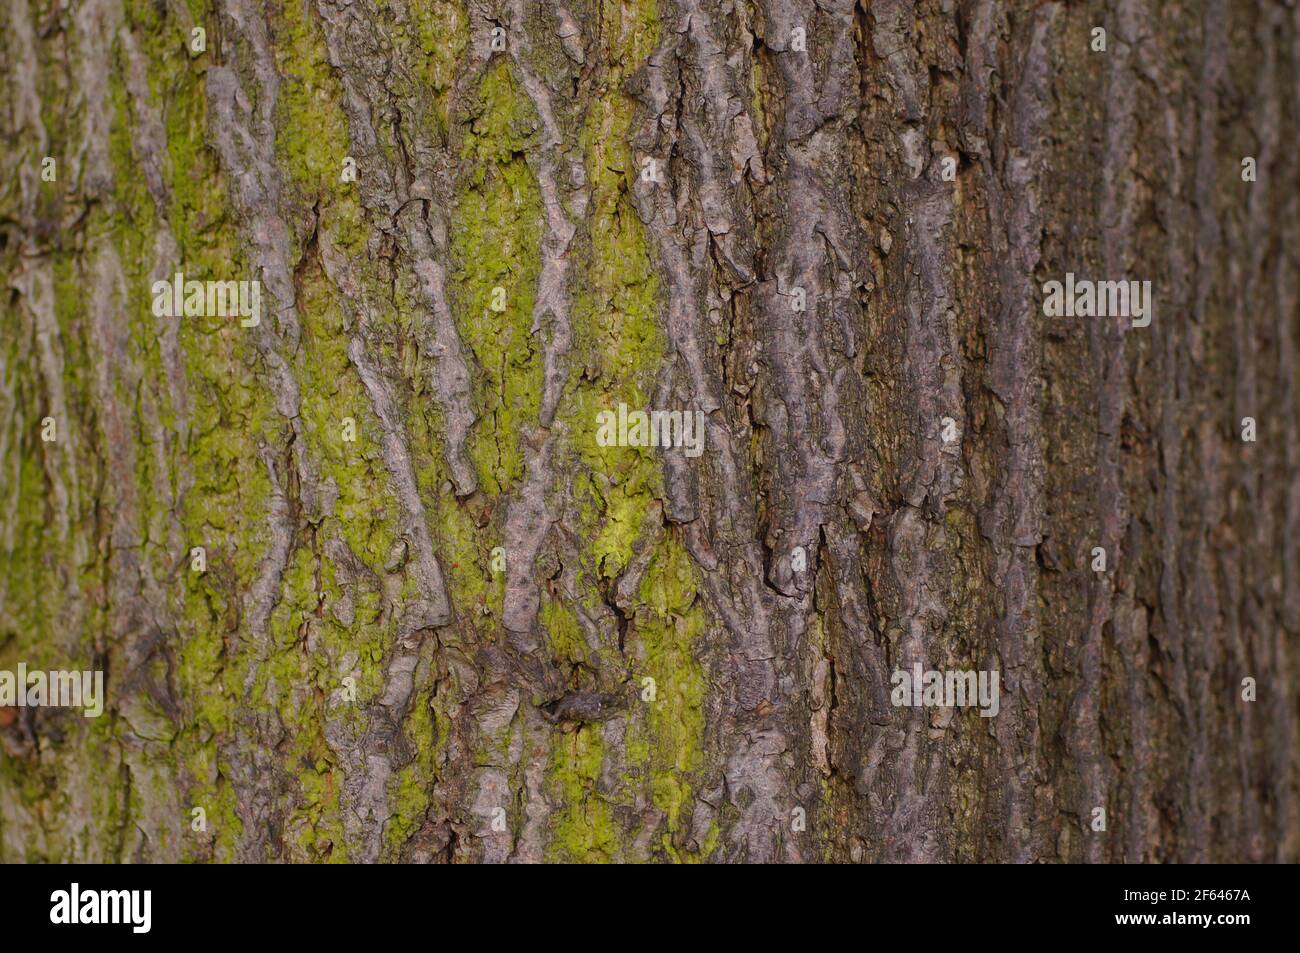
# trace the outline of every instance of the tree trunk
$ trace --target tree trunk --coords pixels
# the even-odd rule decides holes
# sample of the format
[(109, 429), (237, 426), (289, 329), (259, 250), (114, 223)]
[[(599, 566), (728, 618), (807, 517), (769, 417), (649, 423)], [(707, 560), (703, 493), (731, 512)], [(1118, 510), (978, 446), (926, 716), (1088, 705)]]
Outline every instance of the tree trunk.
[[(13, 704), (0, 710), (0, 861), (1299, 861), (1296, 642), (1300, 627), (1300, 447), (1297, 443), (1300, 16), (1281, 2), (888, 0), (4, 0), (0, 257), (5, 302), (0, 343), (0, 670), (103, 670), (105, 712)], [(1125, 312), (1055, 314), (1049, 288), (1071, 280), (1150, 282), (1150, 325)], [(993, 704), (915, 704), (896, 676), (920, 669), (998, 675)], [(259, 314), (174, 304), (155, 284), (259, 281)], [(644, 410), (682, 411), (672, 447), (636, 445)]]

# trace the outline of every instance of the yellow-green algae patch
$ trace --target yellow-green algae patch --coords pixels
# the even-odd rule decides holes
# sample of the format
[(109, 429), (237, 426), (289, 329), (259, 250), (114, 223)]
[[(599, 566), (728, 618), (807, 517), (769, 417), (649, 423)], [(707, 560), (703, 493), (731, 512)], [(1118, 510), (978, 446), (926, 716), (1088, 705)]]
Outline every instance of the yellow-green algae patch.
[(329, 65), (319, 25), (313, 22), (310, 5), (288, 0), (273, 21), (273, 45), (277, 69), (283, 78), (277, 98), (276, 141), (276, 160), (288, 174), (288, 183), (297, 193), (303, 209), (316, 205), (320, 228), (328, 233), (334, 245), (359, 252), (367, 235), (355, 184), (342, 181), (343, 163), (349, 152), (348, 125), (341, 103), (342, 90)]
[(691, 776), (701, 765), (701, 746), (704, 730), (703, 702), (706, 685), (703, 669), (694, 655), (694, 644), (708, 629), (708, 618), (697, 597), (697, 571), (683, 547), (665, 535), (655, 553), (639, 594), (645, 608), (637, 614), (635, 630), (643, 651), (641, 675), (655, 679), (656, 699), (646, 705), (645, 736), (638, 723), (629, 727), (629, 763), (639, 743), (644, 741), (642, 766), (648, 771), (652, 800), (666, 814), (667, 830), (662, 842), (666, 852), (675, 859), (685, 859), (674, 846), (672, 836), (679, 830), (692, 793)]
[[(675, 860), (693, 860), (675, 847), (672, 838), (683, 826), (692, 796), (691, 777), (702, 763), (704, 671), (693, 653), (709, 622), (697, 598), (694, 568), (679, 541), (650, 522), (659, 519), (663, 485), (659, 450), (598, 446), (595, 437), (597, 415), (626, 403), (630, 409), (645, 409), (668, 345), (661, 323), (661, 293), (646, 236), (629, 198), (637, 170), (628, 144), (635, 106), (620, 89), (657, 44), (659, 26), (654, 2), (625, 4), (604, 0), (601, 11), (601, 62), (615, 64), (599, 82), (598, 95), (583, 119), (580, 134), (590, 192), (586, 233), (576, 245), (578, 269), (572, 314), (574, 342), (569, 389), (560, 412), (569, 441), (566, 451), (576, 462), (568, 479), (577, 515), (576, 536), (589, 541), (578, 576), (579, 598), (592, 610), (611, 600), (613, 587), (655, 529), (656, 539), (626, 635), (628, 662), (621, 661), (614, 646), (604, 661), (625, 666), (625, 678), (640, 690), (642, 677), (656, 680), (655, 701), (635, 701), (628, 714), (623, 786), (613, 791), (597, 790), (599, 725), (557, 737), (549, 771), (564, 806), (551, 831), (555, 855), (569, 859), (633, 859), (612, 845), (605, 823), (615, 806), (648, 796), (667, 818), (662, 850)], [(588, 661), (591, 652), (571, 610), (548, 597), (542, 615), (554, 656), (577, 665)], [(699, 853), (706, 857), (716, 842), (716, 828)]]
[[(413, 21), (410, 25), (394, 25), (394, 40), (397, 45), (408, 44), (414, 47), (413, 58), (422, 65), (413, 75), (422, 93), (432, 93), (427, 125), (435, 140), (442, 144), (447, 141), (450, 115), (450, 93), (454, 86), (456, 74), (469, 41), (468, 20), (462, 3), (445, 0), (427, 0), (408, 8)], [(402, 96), (405, 77), (396, 77), (395, 92)]]
[(569, 863), (611, 862), (617, 858), (618, 837), (610, 804), (597, 786), (604, 754), (603, 738), (600, 725), (585, 725), (572, 732), (558, 734), (554, 739), (548, 776), (559, 810), (551, 817), (551, 838), (548, 844), (548, 860)]
[(467, 172), (461, 184), (451, 226), (452, 304), (461, 337), (475, 362), (475, 406), (480, 418), (471, 435), (469, 452), (484, 491), (494, 495), (506, 491), (522, 478), (525, 461), (520, 436), (537, 422), (542, 384), (542, 338), (532, 332), (532, 312), (539, 268), (543, 212), (538, 184), (524, 157), (535, 146), (537, 121), (531, 103), (503, 59), (483, 74), (461, 144), (460, 161)]

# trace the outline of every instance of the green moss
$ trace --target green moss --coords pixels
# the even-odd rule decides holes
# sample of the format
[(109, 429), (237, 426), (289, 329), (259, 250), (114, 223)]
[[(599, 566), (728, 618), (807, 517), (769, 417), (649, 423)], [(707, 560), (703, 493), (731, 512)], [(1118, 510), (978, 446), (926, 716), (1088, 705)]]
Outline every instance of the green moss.
[[(398, 539), (398, 503), (380, 453), (381, 426), (347, 352), (354, 319), (340, 308), (340, 295), (314, 257), (300, 263), (296, 273), (302, 342), (295, 369), (301, 383), (301, 412), (311, 460), (327, 486), (338, 491), (333, 510), (318, 527), (320, 537), (340, 536), (378, 580), (384, 578)], [(388, 265), (362, 256), (351, 264), (364, 301), (379, 304), (369, 316), (368, 353), (389, 381), (389, 394), (406, 426), (404, 434), (420, 492), (432, 520), (442, 528), (439, 553), (457, 610), (479, 619), (474, 609), (486, 602), (485, 559), (473, 516), (442, 493), (446, 478), (437, 415), (421, 392), (430, 370), (423, 365), (417, 342), (423, 339), (425, 306), (409, 277), (390, 275)], [(340, 181), (341, 159), (349, 147), (339, 85), (328, 65), (321, 32), (306, 6), (287, 4), (276, 20), (277, 66), (286, 79), (278, 105), (277, 157), (303, 206), (314, 205), (320, 230), (335, 244), (360, 246), (367, 233), (357, 201), (357, 185)], [(344, 627), (337, 613), (342, 598), (331, 563), (317, 555), (320, 602), (313, 620), (310, 606), (303, 607), (317, 647), (311, 673), (324, 697), (343, 675), (343, 659), (357, 659), (357, 715), (382, 689), (386, 653), (396, 636), (394, 614), (383, 609), (388, 597), (407, 604), (420, 596), (409, 556), (395, 592), (382, 593), (365, 582), (352, 586), (352, 617)], [(394, 859), (423, 820), (439, 746), (446, 740), (436, 732), (428, 690), (418, 694), (404, 728), (416, 756), (397, 771), (387, 793), (394, 812), (383, 832), (384, 851)], [(445, 110), (443, 77), (467, 40), (454, 29), (446, 40), (415, 51), (411, 23), (390, 24), (395, 60), (428, 63), (435, 80), (434, 108)], [(316, 849), (339, 843), (330, 813), (313, 816), (305, 841)], [(390, 78), (392, 94), (402, 100), (428, 98), (428, 90), (411, 84), (409, 70), (395, 70)], [(457, 16), (455, 5), (442, 3), (412, 12), (417, 23), (432, 15)], [(390, 127), (378, 129), (381, 152), (395, 157), (397, 144)], [(357, 441), (344, 442), (341, 430), (344, 417), (356, 420)], [(304, 623), (291, 614), (283, 621), (287, 633)], [(455, 704), (454, 697), (437, 698), (434, 707)], [(309, 771), (303, 775), (304, 787), (318, 786)]]
[[(669, 835), (677, 831), (691, 794), (690, 776), (701, 766), (700, 747), (704, 729), (703, 701), (706, 687), (703, 670), (694, 656), (695, 641), (707, 631), (708, 620), (696, 597), (696, 569), (683, 548), (666, 536), (656, 551), (641, 587), (641, 599), (649, 611), (637, 615), (636, 631), (644, 650), (643, 673), (656, 680), (656, 701), (648, 704), (647, 726), (651, 740), (648, 764), (653, 801), (666, 814)], [(665, 838), (665, 848), (675, 854), (669, 838)]]
[(576, 665), (585, 663), (588, 659), (589, 651), (575, 613), (572, 608), (548, 594), (543, 599), (541, 610), (542, 624), (548, 635), (549, 647), (554, 658)]
[[(339, 492), (333, 515), (325, 524), (326, 531), (340, 534), (355, 554), (373, 570), (381, 572), (398, 537), (398, 506), (380, 450), (382, 425), (373, 413), (369, 395), (346, 354), (350, 335), (336, 295), (314, 259), (299, 270), (299, 310), (303, 349), (298, 366), (301, 400), (300, 411), (307, 437), (309, 454), (323, 481), (331, 483)], [(344, 440), (344, 421), (350, 417), (355, 423), (355, 442)]]
[[(579, 538), (589, 540), (578, 575), (579, 599), (597, 609), (645, 541), (663, 494), (660, 452), (649, 448), (600, 447), (595, 441), (596, 415), (626, 402), (631, 409), (645, 409), (667, 346), (660, 319), (661, 293), (644, 231), (629, 198), (637, 170), (628, 146), (635, 107), (621, 86), (657, 44), (658, 24), (654, 2), (626, 5), (602, 2), (601, 62), (613, 65), (599, 80), (597, 99), (586, 113), (580, 135), (590, 192), (588, 230), (575, 244), (576, 276), (572, 320), (575, 356), (561, 416), (570, 439), (565, 451), (575, 464), (568, 469)], [(600, 826), (613, 803), (628, 803), (648, 795), (667, 818), (663, 853), (679, 861), (695, 859), (674, 845), (690, 811), (693, 795), (692, 777), (702, 766), (704, 673), (694, 654), (695, 643), (707, 630), (708, 620), (697, 598), (693, 565), (682, 547), (671, 535), (659, 531), (626, 635), (627, 652), (639, 660), (626, 674), (639, 693), (643, 676), (656, 679), (656, 702), (636, 703), (628, 718), (622, 790), (596, 791), (599, 766), (592, 749), (598, 726), (585, 727), (574, 741), (559, 735), (550, 770), (553, 783), (565, 794), (566, 811), (551, 831), (557, 856), (583, 860), (627, 855)], [(578, 663), (589, 655), (572, 611), (548, 599), (541, 614), (555, 656)], [(717, 826), (699, 856), (706, 857), (716, 847)], [(620, 655), (610, 654), (605, 667), (622, 665)]]
[[(522, 477), (525, 462), (519, 436), (537, 422), (542, 384), (542, 341), (532, 333), (532, 311), (538, 273), (543, 216), (539, 188), (523, 156), (535, 144), (536, 119), (529, 101), (503, 60), (484, 75), (471, 110), (470, 130), (462, 141), (461, 162), (466, 169), (452, 223), (452, 303), (461, 337), (472, 354), (479, 373), (475, 375), (475, 402), (480, 418), (472, 434), (469, 451), (484, 490), (493, 495), (506, 491)], [(495, 288), (504, 289), (504, 301), (494, 300)], [(494, 303), (504, 303), (504, 311), (493, 310)]]
[(429, 2), (412, 5), (410, 12), (414, 19), (415, 42), (422, 68), (419, 72), (423, 88), (433, 94), (429, 117), (430, 130), (436, 139), (445, 141), (448, 133), (450, 96), (458, 66), (469, 41), (467, 18), (462, 4), (445, 0), (429, 0)]
[(414, 753), (412, 761), (399, 769), (395, 782), (389, 784), (389, 800), (392, 813), (384, 828), (384, 845), (392, 860), (400, 859), (400, 848), (419, 828), (431, 802), (430, 790), (436, 769), (436, 758), (444, 740), (436, 729), (430, 705), (431, 693), (427, 690), (417, 693), (404, 733)]
[(551, 817), (551, 838), (548, 844), (548, 859), (557, 862), (576, 863), (609, 862), (617, 860), (618, 840), (611, 807), (597, 786), (603, 759), (603, 739), (598, 726), (583, 726), (570, 734), (557, 735), (553, 746), (548, 775), (553, 795), (561, 809)]
[(628, 145), (634, 105), (621, 90), (623, 79), (649, 54), (657, 40), (658, 26), (653, 2), (627, 6), (606, 1), (601, 11), (608, 28), (600, 34), (613, 67), (580, 132), (590, 190), (589, 233), (582, 245), (581, 279), (572, 310), (575, 350), (582, 358), (574, 362), (571, 381), (572, 399), (566, 403), (565, 418), (574, 443), (571, 449), (583, 466), (573, 485), (574, 499), (584, 519), (581, 535), (592, 540), (592, 572), (600, 579), (615, 579), (629, 563), (651, 500), (662, 493), (658, 459), (650, 448), (600, 447), (595, 440), (596, 415), (623, 403), (643, 409), (667, 345), (659, 321), (660, 292), (643, 230), (629, 198), (636, 170)]
[(340, 106), (338, 85), (332, 74), (308, 5), (290, 0), (277, 10), (273, 43), (277, 70), (284, 80), (277, 95), (276, 160), (287, 168), (294, 180), (310, 191), (329, 191), (340, 178), (342, 157), (348, 155), (347, 124)]
[(306, 856), (334, 863), (347, 863), (349, 859), (345, 828), (342, 822), (340, 798), (344, 775), (330, 759), (327, 749), (299, 773), (302, 796), (301, 805), (290, 819), (290, 826), (297, 828), (297, 844)]
[[(52, 306), (56, 332), (41, 346), (50, 348), (60, 369), (65, 413), (57, 414), (58, 442), (41, 443), (34, 427), (13, 433), (17, 480), (5, 470), (7, 505), (12, 504), (0, 566), (0, 600), (6, 625), (0, 632), (0, 666), (11, 668), (20, 660), (32, 668), (86, 669), (104, 645), (112, 658), (119, 647), (111, 624), (114, 579), (109, 572), (111, 519), (130, 504), (142, 544), (134, 553), (157, 579), (165, 562), (156, 543), (165, 535), (149, 495), (135, 489), (153, 478), (149, 441), (134, 439), (124, 446), (106, 426), (110, 411), (128, 422), (139, 419), (139, 394), (122, 362), (106, 362), (92, 307), (101, 305), (125, 316), (127, 368), (149, 362), (140, 341), (148, 339), (131, 307), (140, 272), (137, 260), (152, 238), (153, 208), (137, 176), (126, 182), (115, 178), (110, 195), (88, 205), (74, 223), (58, 202), (85, 186), (89, 165), (82, 164), (82, 182), (73, 182), (70, 155), (80, 152), (84, 117), (61, 109), (61, 124), (46, 130), (53, 136), (50, 150), (59, 160), (59, 181), (41, 192), (51, 203), (41, 213), (70, 225), (51, 237), (44, 263), (32, 266), (37, 278), (35, 307)], [(131, 800), (145, 793), (128, 786), (120, 766), (119, 720), (109, 715), (93, 721), (71, 719), (56, 733), (42, 739), (42, 769), (20, 786), (0, 781), (0, 796), (32, 808), (38, 824), (81, 809), (71, 801), (78, 794), (61, 780), (68, 776), (101, 778), (102, 782), (88, 798), (92, 823), (71, 830), (54, 825), (40, 838), (39, 860), (115, 859)], [(6, 387), (34, 424), (52, 410), (32, 349), (36, 340), (13, 334), (5, 337)], [(106, 154), (115, 170), (129, 166), (131, 128), (119, 76), (108, 77), (106, 106), (114, 113)], [(42, 43), (36, 52), (41, 85), (56, 72), (76, 73), (81, 40), (69, 24), (71, 40), (64, 50)], [(108, 268), (116, 250), (126, 281), (108, 287), (109, 301), (99, 301), (101, 267)], [(131, 452), (127, 465), (136, 472), (135, 487), (105, 471), (105, 461)], [(59, 515), (55, 485), (67, 492), (66, 522)], [(139, 756), (145, 760), (168, 762), (164, 749)], [(160, 831), (154, 841), (161, 846), (168, 834)], [(157, 724), (167, 725), (166, 718), (156, 711)]]
[(487, 637), (498, 625), (501, 618), (506, 574), (492, 570), (492, 550), (495, 546), (492, 537), (479, 532), (472, 501), (464, 505), (459, 504), (447, 493), (439, 502), (439, 551), (444, 562), (445, 574), (451, 598), (460, 618)]
[[(9, 517), (13, 543), (0, 552), (0, 571), (3, 575), (6, 616), (12, 620), (12, 629), (7, 627), (0, 655), (0, 665), (11, 670), (20, 659), (43, 665), (41, 646), (57, 645), (50, 632), (51, 622), (59, 616), (63, 590), (55, 568), (56, 554), (49, 554), (49, 527), (53, 522), (50, 502), (44, 490), (45, 477), (39, 449), (39, 438), (34, 433), (23, 435), (26, 444), (19, 458), (17, 485), (11, 489), (14, 506)], [(12, 351), (5, 356), (9, 367), (17, 366), (8, 359), (16, 356)]]
[[(267, 369), (248, 332), (226, 318), (185, 318), (179, 325), (186, 407), (173, 407), (148, 288), (158, 227), (169, 226), (180, 247), (174, 266), (199, 279), (252, 276), (242, 221), (230, 212), (226, 182), (211, 148), (204, 73), (211, 58), (188, 56), (187, 31), (166, 6), (125, 0), (126, 23), (143, 51), (151, 102), (165, 126), (165, 208), (155, 209), (133, 144), (134, 106), (116, 77), (110, 88), (116, 118), (108, 145), (116, 175), (112, 202), (91, 210), (86, 236), (111, 235), (124, 269), (132, 365), (145, 376), (141, 388), (116, 394), (129, 418), (179, 436), (156, 454), (151, 432), (132, 435), (138, 528), (154, 579), (175, 581), (168, 610), (177, 628), (174, 680), (183, 724), (168, 746), (138, 756), (150, 778), (104, 786), (95, 807), (98, 828), (124, 839), (147, 806), (174, 798), (181, 806), (174, 826), (187, 858), (232, 859), (243, 835), (225, 751), (251, 708), (273, 708), (286, 729), (272, 769), (298, 787), (281, 795), (291, 809), (284, 835), (292, 859), (346, 861), (342, 769), (323, 734), (327, 720), (364, 731), (366, 706), (382, 689), (386, 653), (395, 636), (391, 605), (415, 593), (412, 575), (384, 570), (400, 524), (369, 398), (346, 353), (353, 319), (313, 255), (295, 264), (301, 341), (289, 360), (300, 383), (302, 440), (332, 507), (305, 527), (294, 544), (264, 644), (250, 638), (244, 604), (269, 555), (269, 521), (276, 482), (297, 507), (289, 424), (275, 407)], [(595, 445), (594, 415), (621, 402), (644, 408), (666, 350), (652, 256), (628, 195), (636, 170), (627, 146), (635, 108), (621, 86), (658, 42), (655, 3), (600, 0), (600, 68), (593, 105), (557, 101), (562, 126), (579, 129), (590, 200), (569, 257), (573, 347), (555, 448), (557, 467), (570, 476), (582, 549), (577, 600), (545, 594), (541, 614), (553, 658), (590, 674), (656, 678), (659, 700), (629, 712), (624, 782), (601, 780), (606, 756), (599, 724), (554, 733), (549, 740), (548, 786), (559, 804), (548, 850), (555, 859), (605, 861), (630, 857), (614, 816), (636, 798), (649, 796), (668, 818), (664, 850), (678, 860), (700, 762), (703, 676), (692, 652), (706, 625), (689, 562), (676, 539), (651, 523), (663, 485), (655, 451)], [(484, 492), (461, 502), (450, 496), (436, 404), (420, 391), (431, 359), (419, 353), (423, 305), (410, 280), (364, 260), (354, 265), (367, 303), (377, 306), (371, 354), (391, 384), (457, 613), (485, 639), (498, 636), (505, 577), (489, 565), (500, 531), (495, 497), (518, 486), (527, 459), (520, 437), (537, 423), (546, 332), (531, 328), (545, 219), (529, 157), (537, 152), (537, 118), (507, 58), (493, 63), (456, 122), (449, 121), (452, 79), (467, 46), (467, 23), (459, 3), (418, 5), (391, 33), (397, 55), (416, 68), (394, 71), (395, 95), (428, 104), (428, 113), (400, 133), (453, 141), (462, 167), (451, 228), (450, 304), (474, 366), (476, 425), (468, 446)], [(301, 213), (294, 226), (308, 228), (314, 208), (322, 239), (358, 255), (369, 232), (354, 185), (338, 181), (349, 144), (346, 116), (312, 5), (277, 1), (268, 12), (275, 65), (284, 78), (276, 105), (276, 155), (286, 202)], [(104, 592), (107, 576), (93, 531), (55, 551), (48, 545), (49, 503), (39, 443), (22, 453), (14, 552), (0, 556), (12, 616), (26, 628), (20, 650), (54, 646), (69, 589)], [(383, 831), (384, 856), (397, 859), (426, 816), (456, 694), (453, 675), (435, 696), (420, 686), (404, 729), (410, 760), (397, 769), (387, 793), (394, 813)], [(68, 349), (66, 391), (77, 409), (98, 400), (85, 319), (86, 256), (71, 248), (54, 257), (56, 311)], [(651, 535), (657, 542), (627, 634), (630, 664), (616, 651), (594, 660), (578, 612), (598, 609)], [(120, 725), (107, 719), (93, 727), (99, 775), (121, 771)], [(86, 518), (97, 501), (93, 454), (105, 441), (103, 432), (78, 436), (87, 441), (76, 514)], [(57, 788), (55, 772), (17, 779), (0, 764), (3, 787), (35, 802)], [(180, 521), (184, 545), (207, 547), (209, 571), (197, 575), (168, 546), (173, 520)], [(344, 542), (366, 569), (345, 589), (326, 543)], [(359, 703), (341, 711), (328, 701), (342, 677), (357, 672)], [(85, 617), (86, 640), (108, 631), (109, 607), (101, 596)], [(577, 72), (552, 43), (535, 51), (538, 63)], [(207, 811), (208, 834), (189, 831), (191, 806)], [(151, 491), (169, 483), (179, 502), (173, 513)], [(93, 557), (66, 577), (74, 544)], [(392, 157), (399, 145), (384, 125), (378, 147)], [(341, 440), (343, 417), (357, 421), (357, 443)], [(188, 0), (198, 22), (211, 21), (206, 3)], [(500, 762), (509, 731), (488, 740)], [(490, 307), (497, 286), (506, 289), (504, 312)], [(24, 393), (40, 391), (33, 375), (17, 378)], [(307, 234), (293, 235), (294, 251), (310, 252)], [(165, 790), (170, 772), (179, 773), (183, 792)], [(43, 74), (50, 91), (62, 81), (51, 68)], [(701, 855), (717, 844), (716, 824)]]
[(277, 99), (276, 155), (303, 207), (316, 206), (320, 228), (330, 234), (332, 242), (344, 248), (361, 249), (367, 232), (354, 183), (342, 182), (343, 159), (350, 154), (347, 120), (341, 105), (342, 90), (329, 65), (320, 29), (311, 14), (312, 5), (291, 0), (282, 6), (274, 20), (274, 45), (277, 70), (283, 78)]
[[(176, 821), (188, 857), (220, 857), (232, 858), (242, 832), (233, 791), (219, 752), (245, 702), (243, 686), (254, 661), (243, 650), (245, 641), (239, 632), (241, 599), (264, 568), (272, 485), (257, 445), (280, 445), (282, 421), (274, 409), (268, 388), (256, 382), (261, 359), (236, 321), (214, 317), (179, 320), (179, 346), (184, 362), (188, 430), (170, 448), (166, 478), (181, 499), (177, 515), (141, 508), (141, 519), (148, 539), (165, 540), (159, 520), (180, 517), (184, 546), (205, 546), (209, 571), (193, 574), (184, 553), (158, 553), (174, 566), (181, 557), (178, 599), (171, 609), (180, 634), (175, 677), (183, 709), (181, 730), (171, 743), (190, 788), (179, 799), (185, 814)], [(207, 142), (206, 57), (191, 58), (185, 43), (189, 29), (162, 7), (138, 0), (125, 3), (125, 18), (143, 52), (152, 109), (163, 119), (166, 147), (161, 171), (168, 199), (163, 215), (178, 245), (176, 260), (165, 265), (198, 280), (246, 277), (252, 270), (228, 209), (224, 177)], [(161, 424), (172, 429), (181, 418), (169, 402), (158, 341), (159, 321), (151, 315), (145, 277), (153, 270), (152, 199), (140, 189), (139, 162), (124, 121), (110, 142), (116, 172), (117, 204), (128, 225), (118, 243), (131, 290), (127, 305), (138, 329), (135, 340)], [(138, 496), (147, 497), (158, 478), (149, 449), (137, 461)], [(206, 810), (208, 833), (190, 831), (190, 806)], [(119, 92), (116, 104), (120, 120), (131, 105)], [(192, 4), (197, 23), (206, 20), (206, 5)]]

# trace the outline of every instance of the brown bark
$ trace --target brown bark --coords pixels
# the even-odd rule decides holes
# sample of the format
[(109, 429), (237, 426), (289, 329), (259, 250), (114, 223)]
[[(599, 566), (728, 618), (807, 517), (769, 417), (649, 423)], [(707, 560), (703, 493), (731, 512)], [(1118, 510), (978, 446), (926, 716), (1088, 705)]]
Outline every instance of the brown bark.
[[(0, 707), (0, 860), (1291, 862), (1299, 860), (1296, 641), (1300, 628), (1300, 495), (1296, 376), (1300, 15), (1280, 3), (739, 0), (51, 1), (5, 0), (1, 95), (0, 261), (5, 299), (0, 351), (0, 669), (102, 669), (108, 677), (104, 717), (58, 708)], [(263, 320), (157, 314), (152, 286), (179, 271), (200, 281), (260, 280)], [(596, 414), (619, 407), (703, 412), (704, 450), (600, 446)], [(999, 708), (897, 706), (890, 676), (913, 668), (998, 672)], [(1152, 283), (1153, 319), (1050, 315), (1045, 284), (1083, 279)]]

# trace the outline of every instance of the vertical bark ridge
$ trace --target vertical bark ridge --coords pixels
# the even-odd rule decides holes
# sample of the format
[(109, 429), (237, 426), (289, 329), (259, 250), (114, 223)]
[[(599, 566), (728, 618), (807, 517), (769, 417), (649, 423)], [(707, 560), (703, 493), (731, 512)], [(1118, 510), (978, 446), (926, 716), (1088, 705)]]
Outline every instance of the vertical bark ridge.
[[(64, 7), (10, 0), (1, 8), (0, 129), (18, 146), (0, 158), (0, 474), (0, 664), (107, 670), (107, 716), (0, 707), (0, 859), (532, 862), (541, 861), (1037, 861), (1290, 860), (1297, 850), (1295, 669), (1288, 640), (1300, 619), (1295, 365), (1297, 173), (1284, 161), (1295, 140), (1299, 20), (1275, 4), (1194, 3), (1156, 11), (1140, 0), (1088, 4), (823, 0), (285, 0), (161, 6), (142, 0), (84, 0)], [(1091, 280), (1153, 280), (1155, 319), (1047, 317), (1041, 285), (1068, 272)], [(891, 675), (913, 666), (999, 672), (999, 713), (892, 704)], [(225, 316), (152, 314), (153, 285), (180, 272), (197, 281), (258, 278), (264, 289), (260, 327)], [(704, 451), (607, 445), (598, 421), (618, 408), (704, 412)], [(1257, 156), (1258, 182), (1240, 181), (1243, 155)], [(1107, 572), (1091, 572), (1091, 547), (1106, 548)], [(1257, 418), (1258, 441), (1240, 440), (1243, 416)], [(43, 156), (58, 158), (58, 181), (41, 179)]]
[(971, 44), (979, 53), (979, 72), (970, 89), (971, 119), (979, 124), (967, 143), (988, 183), (993, 267), (997, 293), (989, 323), (987, 387), (997, 402), (992, 409), (1005, 446), (1005, 463), (989, 481), (990, 502), (980, 526), (993, 549), (992, 580), (1005, 597), (997, 625), (998, 652), (1005, 686), (1002, 711), (996, 726), (1000, 768), (1007, 781), (1001, 812), (1009, 860), (1020, 864), (1043, 857), (1051, 848), (1040, 820), (1054, 809), (1050, 792), (1041, 802), (1035, 790), (1045, 757), (1039, 707), (1046, 695), (1045, 635), (1040, 614), (1038, 548), (1046, 542), (1043, 474), (1045, 470), (1041, 345), (1033, 336), (1038, 310), (1034, 282), (1042, 255), (1041, 238), (1045, 213), (1041, 192), (1045, 161), (1039, 146), (1049, 112), (1049, 59), (1060, 5), (1043, 4), (1013, 38), (1012, 48), (1025, 51), (1018, 70), (1009, 70), (1009, 121), (985, 148), (985, 111), (993, 107), (988, 70), (992, 70), (1000, 25), (987, 5), (979, 4), (971, 13)]
[[(1108, 816), (1119, 813), (1111, 799), (1113, 770), (1103, 759), (1104, 738), (1099, 709), (1103, 687), (1103, 658), (1108, 638), (1121, 646), (1131, 646), (1135, 611), (1127, 584), (1129, 555), (1127, 548), (1129, 502), (1124, 483), (1123, 433), (1129, 396), (1126, 339), (1132, 328), (1132, 318), (1122, 314), (1091, 322), (1089, 337), (1099, 388), (1096, 459), (1097, 505), (1095, 540), (1105, 550), (1106, 572), (1094, 573), (1089, 583), (1089, 617), (1078, 666), (1081, 681), (1077, 709), (1072, 713), (1081, 786), (1080, 816), (1091, 821), (1095, 808), (1105, 808)], [(1136, 262), (1130, 245), (1137, 211), (1134, 176), (1138, 76), (1131, 63), (1134, 47), (1140, 44), (1145, 14), (1140, 2), (1123, 0), (1110, 11), (1111, 41), (1107, 51), (1107, 77), (1099, 218), (1102, 273), (1095, 280), (1116, 280), (1111, 277), (1133, 273)], [(1095, 836), (1085, 840), (1087, 860), (1098, 863), (1105, 855), (1103, 841)]]

